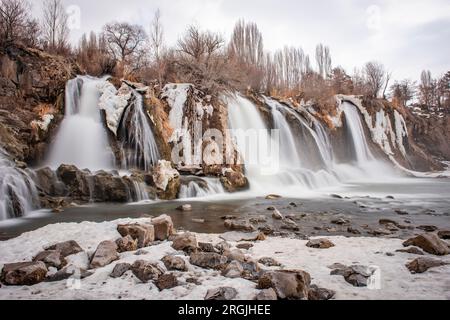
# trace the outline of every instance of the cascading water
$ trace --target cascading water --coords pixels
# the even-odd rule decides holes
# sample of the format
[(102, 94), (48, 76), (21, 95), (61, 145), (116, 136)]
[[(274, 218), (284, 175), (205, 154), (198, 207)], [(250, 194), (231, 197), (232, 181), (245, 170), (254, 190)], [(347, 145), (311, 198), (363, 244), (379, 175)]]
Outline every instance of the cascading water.
[(67, 164), (74, 165), (82, 169), (86, 168), (96, 170), (112, 168), (114, 162), (112, 153), (109, 146), (107, 137), (104, 126), (101, 120), (100, 111), (98, 107), (99, 93), (97, 86), (99, 83), (106, 80), (80, 76), (75, 79), (69, 81), (66, 86), (65, 117), (55, 140), (48, 159), (48, 165), (55, 168), (63, 164)]
[(179, 198), (183, 199), (204, 198), (220, 194), (224, 194), (225, 191), (219, 179), (211, 178), (196, 178), (190, 181), (185, 181), (182, 185), (179, 194)]
[(160, 160), (160, 156), (154, 135), (154, 134), (149, 124), (149, 120), (144, 109), (143, 95), (133, 90), (133, 101), (129, 107), (127, 108), (123, 117), (122, 124), (119, 129), (119, 135), (122, 142), (123, 158), (123, 162), (126, 169), (139, 168), (147, 171)]
[(36, 208), (37, 200), (37, 190), (33, 181), (26, 172), (15, 167), (14, 163), (9, 159), (7, 154), (4, 150), (0, 148), (0, 221), (25, 215), (29, 212)]

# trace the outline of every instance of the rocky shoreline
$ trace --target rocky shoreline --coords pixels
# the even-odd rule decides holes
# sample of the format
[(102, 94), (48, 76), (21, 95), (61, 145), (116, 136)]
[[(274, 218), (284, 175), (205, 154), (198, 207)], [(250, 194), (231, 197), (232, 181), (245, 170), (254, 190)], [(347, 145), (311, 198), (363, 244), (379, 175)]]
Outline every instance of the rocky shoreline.
[[(164, 215), (156, 218), (126, 219), (100, 223), (89, 222), (52, 225), (24, 234), (17, 238), (0, 243), (2, 272), (0, 294), (1, 299), (168, 299), (223, 300), (242, 299), (246, 300), (305, 299), (315, 300), (348, 299), (449, 299), (448, 283), (442, 281), (449, 270), (449, 254), (448, 231), (430, 232), (421, 232), (406, 241), (394, 238), (345, 237), (341, 236), (299, 238), (272, 236), (262, 231), (230, 231), (223, 234), (198, 234), (185, 231), (176, 232), (171, 217)], [(235, 219), (229, 219), (224, 223), (231, 225)]]

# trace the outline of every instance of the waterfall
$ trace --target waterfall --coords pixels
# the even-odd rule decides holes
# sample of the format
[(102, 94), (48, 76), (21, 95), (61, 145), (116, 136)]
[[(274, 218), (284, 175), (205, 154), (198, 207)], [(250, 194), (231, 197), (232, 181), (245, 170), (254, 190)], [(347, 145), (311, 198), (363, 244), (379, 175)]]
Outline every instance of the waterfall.
[(26, 172), (20, 169), (16, 168), (14, 163), (9, 159), (7, 153), (0, 147), (0, 221), (12, 218), (23, 216), (34, 209), (36, 209), (36, 204), (38, 201), (37, 190), (33, 181)]
[(206, 197), (226, 193), (219, 179), (213, 178), (192, 178), (187, 181), (183, 181), (179, 194), (179, 198), (182, 199), (204, 198)]
[(82, 169), (86, 168), (94, 170), (111, 168), (113, 164), (113, 156), (109, 146), (106, 132), (100, 116), (100, 109), (98, 108), (99, 92), (97, 85), (104, 80), (84, 76), (80, 76), (75, 79), (68, 81), (66, 86), (65, 105), (65, 116), (58, 133), (53, 143), (48, 160), (48, 165), (55, 168), (63, 164), (67, 164), (74, 165)]
[(358, 164), (363, 165), (375, 160), (373, 155), (368, 146), (367, 141), (366, 134), (358, 110), (355, 106), (348, 102), (344, 102), (342, 106), (348, 128), (350, 132), (354, 155), (356, 160)]
[(124, 156), (123, 162), (127, 169), (134, 168), (139, 168), (147, 171), (160, 160), (160, 156), (153, 131), (149, 123), (150, 120), (145, 110), (142, 94), (141, 94), (134, 90), (133, 93), (133, 100), (124, 113), (118, 135), (122, 142), (123, 158)]

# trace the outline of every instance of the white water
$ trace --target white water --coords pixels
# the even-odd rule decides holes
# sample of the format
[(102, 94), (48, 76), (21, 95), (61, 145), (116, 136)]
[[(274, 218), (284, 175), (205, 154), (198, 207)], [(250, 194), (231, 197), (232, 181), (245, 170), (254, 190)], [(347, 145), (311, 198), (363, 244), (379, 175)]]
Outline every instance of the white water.
[(110, 149), (106, 132), (101, 120), (100, 111), (98, 106), (99, 96), (99, 92), (97, 85), (104, 80), (81, 76), (69, 81), (66, 86), (66, 97), (65, 116), (51, 150), (48, 160), (48, 165), (53, 168), (57, 168), (62, 164), (74, 165), (81, 169), (86, 169), (96, 170), (112, 168), (114, 162), (112, 153)]
[(203, 178), (198, 181), (193, 180), (186, 184), (182, 184), (179, 194), (179, 198), (183, 199), (205, 198), (217, 195), (224, 194), (225, 191), (219, 179), (211, 178)]
[(122, 148), (124, 151), (124, 163), (126, 169), (135, 168), (140, 168), (147, 171), (160, 160), (160, 156), (153, 132), (148, 122), (148, 117), (144, 109), (143, 95), (133, 90), (134, 99), (134, 103), (126, 109), (123, 119), (129, 119), (129, 124), (121, 126), (119, 135), (123, 141)]
[[(38, 199), (36, 186), (33, 181), (26, 172), (15, 167), (15, 165), (12, 161), (8, 159), (7, 153), (0, 147), (0, 221), (16, 217), (16, 215), (25, 215), (29, 212), (34, 209)], [(14, 203), (18, 208), (19, 212), (15, 212), (14, 207)]]

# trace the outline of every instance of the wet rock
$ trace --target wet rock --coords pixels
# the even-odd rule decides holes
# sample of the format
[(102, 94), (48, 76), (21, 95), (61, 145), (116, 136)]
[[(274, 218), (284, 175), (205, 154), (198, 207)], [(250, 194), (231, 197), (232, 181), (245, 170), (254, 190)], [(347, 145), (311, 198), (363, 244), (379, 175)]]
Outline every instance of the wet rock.
[(403, 249), (396, 250), (396, 252), (405, 253), (413, 254), (418, 255), (424, 255), (424, 252), (419, 249), (415, 247), (409, 247), (411, 248)]
[(293, 202), (292, 202), (288, 204), (290, 205), (290, 206), (295, 208), (299, 206), (295, 203)]
[(90, 199), (91, 195), (89, 183), (86, 177), (86, 173), (80, 170), (76, 167), (72, 165), (61, 165), (57, 170), (57, 174), (60, 181), (67, 187), (68, 193), (72, 198), (79, 199)]
[(195, 253), (191, 254), (190, 259), (190, 263), (193, 265), (203, 268), (220, 270), (224, 268), (228, 262), (228, 258), (222, 255), (220, 255), (216, 253), (206, 253), (200, 252), (202, 253)]
[(157, 194), (159, 199), (164, 200), (171, 200), (176, 199), (180, 189), (181, 185), (180, 175), (178, 171), (173, 168), (170, 162), (163, 160), (161, 160), (155, 168), (152, 177), (153, 177), (153, 181), (157, 189)]
[(445, 240), (449, 240), (450, 238), (450, 230), (442, 230), (438, 232), (439, 239), (440, 238)]
[(355, 235), (360, 235), (361, 233), (361, 231), (357, 229), (352, 227), (348, 227), (347, 232)]
[(249, 222), (244, 220), (226, 220), (224, 224), (227, 229), (235, 231), (252, 232), (253, 232), (257, 229)]
[(268, 235), (272, 235), (275, 231), (273, 227), (267, 224), (265, 225), (260, 227), (257, 229), (263, 233), (263, 234)]
[(221, 219), (224, 220), (235, 220), (239, 217), (231, 215), (230, 215), (224, 215), (226, 216), (222, 216)]
[(267, 200), (278, 200), (282, 198), (282, 196), (274, 194), (269, 194), (271, 195), (268, 195), (264, 198)]
[(130, 235), (125, 236), (127, 237), (123, 237), (115, 241), (118, 248), (118, 252), (120, 253), (134, 251), (138, 250), (138, 240), (133, 239)]
[(278, 300), (277, 294), (276, 293), (274, 289), (270, 288), (269, 289), (265, 289), (260, 291), (257, 295), (255, 299), (255, 300), (262, 301), (274, 301)]
[(177, 277), (174, 274), (168, 273), (160, 276), (155, 282), (155, 284), (158, 288), (161, 291), (174, 288), (178, 286), (178, 281)]
[(287, 219), (289, 218), (283, 220), (283, 226), (282, 224), (281, 229), (283, 229), (293, 231), (299, 231), (300, 229), (296, 222), (291, 219)]
[(276, 207), (272, 206), (270, 206), (266, 209), (269, 211), (273, 211), (277, 210)]
[(258, 284), (258, 289), (267, 289), (271, 288), (274, 289), (279, 299), (300, 299), (304, 300), (308, 299), (308, 294), (311, 282), (311, 277), (307, 272), (299, 270), (283, 270), (279, 271), (272, 271), (264, 272), (259, 279)]
[(319, 249), (327, 249), (335, 246), (330, 240), (326, 239), (313, 239), (315, 240), (310, 240), (306, 245), (307, 247)]
[(184, 259), (180, 257), (168, 255), (168, 256), (163, 257), (162, 261), (167, 269), (169, 270), (180, 271), (187, 271), (188, 269), (187, 265)]
[(407, 211), (398, 209), (394, 211), (396, 212), (394, 213), (397, 213), (399, 215), (409, 215), (409, 213)]
[(396, 198), (393, 196), (387, 196), (386, 199), (394, 200)]
[(332, 270), (330, 274), (333, 275), (339, 275), (343, 276), (346, 281), (356, 287), (365, 287), (368, 285), (370, 277), (373, 275), (373, 271), (369, 268), (365, 266), (358, 265), (354, 265), (349, 267), (341, 265), (338, 265), (339, 268)]
[(124, 237), (130, 236), (132, 239), (137, 240), (137, 244), (138, 248), (142, 248), (146, 247), (152, 243), (155, 239), (155, 231), (153, 225), (145, 224), (129, 224), (127, 225), (119, 225), (117, 229), (120, 235)]
[(403, 243), (404, 247), (412, 246), (416, 246), (424, 250), (425, 252), (436, 255), (446, 255), (450, 253), (447, 243), (440, 239), (436, 234), (432, 233), (426, 233), (410, 239)]
[(90, 264), (90, 268), (93, 269), (100, 268), (106, 266), (115, 261), (119, 259), (119, 256), (117, 252), (117, 246), (115, 242), (111, 241), (104, 241), (99, 244), (94, 254)]
[(161, 269), (159, 265), (142, 260), (138, 260), (132, 265), (131, 269), (133, 273), (138, 279), (144, 283), (146, 283), (151, 280), (155, 280), (159, 278), (163, 273), (164, 275), (164, 270)]
[(440, 267), (445, 265), (449, 265), (449, 263), (435, 259), (427, 257), (420, 257), (405, 265), (412, 274), (419, 273), (423, 273), (432, 268)]
[(249, 223), (255, 224), (266, 223), (267, 221), (267, 217), (262, 215), (258, 216), (250, 217), (249, 221), (251, 222)]
[(111, 173), (101, 172), (90, 178), (93, 188), (91, 191), (91, 198), (96, 202), (126, 203), (130, 200), (129, 195), (129, 191), (130, 189), (126, 182), (126, 180), (121, 177), (117, 176), (113, 176)]
[(278, 267), (282, 265), (279, 262), (272, 258), (268, 257), (264, 257), (260, 259), (259, 258), (258, 262), (265, 266), (270, 267)]
[(176, 249), (174, 250), (184, 251), (188, 253), (190, 253), (196, 251), (198, 246), (197, 239), (195, 235), (189, 232), (186, 232), (186, 233), (176, 236), (174, 240), (173, 241), (172, 248)]
[(418, 227), (417, 228), (417, 229), (422, 230), (426, 232), (434, 232), (438, 230), (438, 227), (429, 225), (423, 225)]
[(386, 229), (376, 228), (378, 229), (369, 229), (367, 232), (367, 233), (376, 237), (381, 236), (388, 236), (392, 234), (392, 232)]
[(276, 208), (274, 211), (273, 209), (272, 217), (273, 219), (278, 220), (283, 220), (284, 218), (284, 217)]
[(48, 271), (46, 265), (41, 261), (34, 262), (27, 262), (8, 264), (4, 264), (1, 275), (1, 282), (6, 285), (17, 286), (31, 286), (39, 283), (45, 280), (46, 275)]
[(220, 178), (220, 180), (226, 191), (233, 193), (239, 191), (245, 190), (249, 188), (249, 182), (248, 180), (242, 172), (235, 171), (231, 169), (225, 169), (222, 174), (224, 175)]
[(249, 243), (241, 243), (236, 246), (239, 249), (248, 250), (254, 246), (253, 244)]
[(193, 206), (189, 204), (185, 204), (185, 205), (180, 206), (176, 209), (179, 211), (185, 212), (189, 212), (193, 210), (192, 207)]
[(343, 197), (339, 195), (335, 194), (330, 195), (332, 198), (337, 199), (343, 199)]
[(118, 263), (114, 268), (111, 274), (110, 273), (110, 277), (114, 278), (118, 278), (122, 277), (125, 273), (131, 269), (131, 265), (127, 263)]
[(201, 252), (204, 252), (217, 253), (218, 250), (216, 249), (212, 243), (198, 243), (198, 247)]
[(40, 261), (44, 262), (47, 267), (47, 268), (52, 267), (53, 267), (59, 270), (67, 264), (66, 260), (63, 256), (60, 251), (56, 250), (48, 250), (40, 253), (33, 258), (34, 263), (35, 262)]
[(240, 278), (244, 271), (244, 269), (241, 264), (240, 262), (235, 260), (228, 264), (224, 270), (223, 269), (222, 274), (224, 277), (231, 278)]
[(162, 215), (162, 216), (156, 218), (152, 220), (152, 223), (154, 227), (155, 233), (155, 239), (158, 240), (163, 241), (167, 240), (170, 236), (174, 234), (174, 226), (171, 217), (166, 215)]
[(210, 300), (225, 301), (232, 300), (237, 296), (238, 292), (234, 288), (228, 287), (220, 287), (222, 288), (212, 289), (208, 290), (206, 296), (205, 295), (205, 300)]
[(351, 221), (341, 218), (337, 219), (335, 219), (331, 221), (332, 224), (341, 225), (348, 225), (350, 222)]
[(55, 251), (59, 251), (64, 258), (68, 256), (83, 252), (83, 250), (78, 244), (76, 241), (68, 241), (60, 243), (59, 243), (46, 248), (46, 250)]
[(316, 285), (311, 285), (308, 295), (308, 300), (313, 301), (319, 301), (330, 300), (334, 297), (336, 293), (335, 291), (323, 288), (320, 288)]

